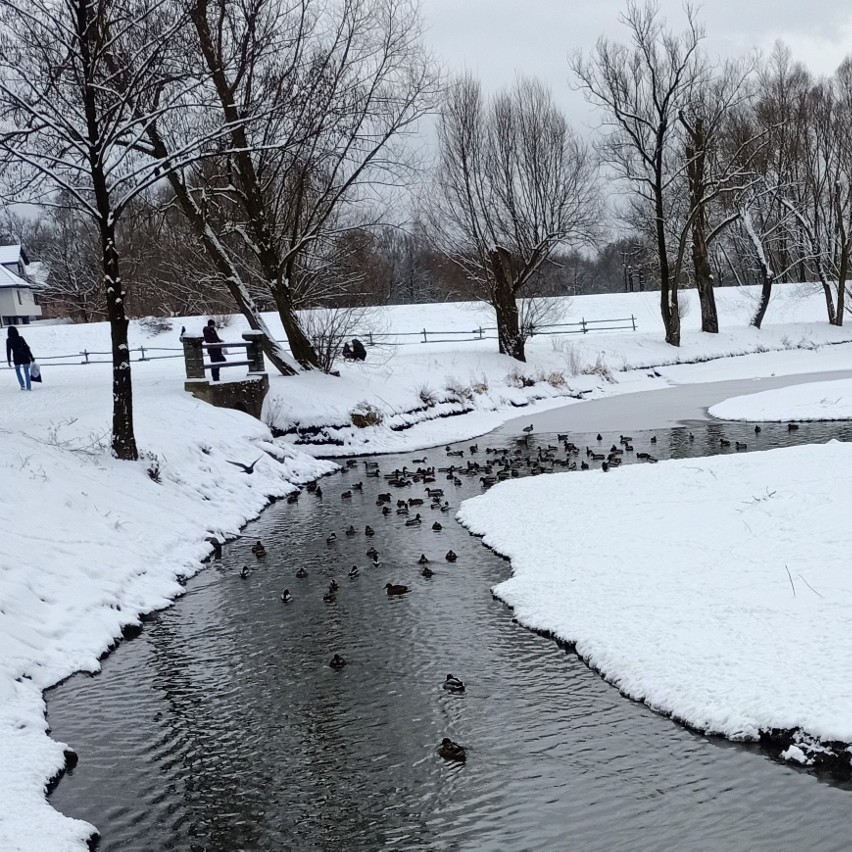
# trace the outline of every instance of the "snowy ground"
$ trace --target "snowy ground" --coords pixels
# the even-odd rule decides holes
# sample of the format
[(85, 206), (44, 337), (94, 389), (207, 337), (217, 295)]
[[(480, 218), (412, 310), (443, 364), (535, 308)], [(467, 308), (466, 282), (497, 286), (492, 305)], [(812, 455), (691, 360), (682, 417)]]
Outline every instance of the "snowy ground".
[[(340, 378), (313, 373), (287, 378), (273, 375), (264, 418), (287, 435), (274, 441), (267, 426), (239, 413), (208, 407), (183, 392), (183, 359), (170, 357), (133, 364), (137, 438), (144, 457), (135, 465), (109, 458), (110, 369), (107, 364), (82, 364), (81, 352), (110, 352), (107, 325), (32, 325), (23, 332), (43, 367), (44, 383), (31, 393), (20, 393), (12, 371), (0, 368), (0, 468), (0, 850), (81, 850), (91, 827), (59, 815), (45, 802), (44, 785), (63, 765), (63, 746), (45, 737), (43, 690), (77, 670), (97, 670), (99, 656), (138, 614), (167, 605), (181, 590), (177, 579), (197, 571), (210, 549), (205, 537), (233, 535), (271, 499), (334, 467), (302, 453), (335, 455), (406, 450), (472, 438), (523, 412), (525, 416), (584, 398), (599, 398), (703, 381), (836, 370), (852, 365), (852, 332), (826, 325), (819, 291), (793, 286), (779, 289), (762, 332), (746, 327), (755, 302), (749, 290), (720, 290), (721, 336), (697, 333), (697, 304), (687, 311), (683, 348), (676, 351), (662, 342), (655, 293), (570, 299), (563, 320), (637, 316), (639, 332), (533, 339), (527, 365), (519, 365), (493, 352), (494, 341), (435, 343), (370, 349), (367, 363), (342, 366)], [(477, 306), (437, 305), (385, 309), (372, 327), (387, 330), (465, 330), (490, 321)], [(131, 326), (131, 347), (146, 346), (148, 356), (178, 356), (180, 325), (199, 333), (205, 318), (174, 319), (172, 331), (156, 336), (135, 321)], [(352, 427), (351, 412), (367, 402), (384, 418), (381, 425), (364, 429)], [(260, 459), (251, 477), (227, 461), (251, 462)], [(235, 341), (244, 326), (236, 319), (222, 335)], [(817, 589), (812, 568), (798, 570)], [(535, 384), (519, 388), (521, 375)], [(798, 586), (800, 606), (808, 593)], [(293, 445), (308, 438), (322, 443)], [(831, 460), (817, 465), (836, 469)]]
[(513, 576), (493, 590), (514, 609), (520, 623), (576, 644), (576, 651), (622, 692), (696, 728), (736, 739), (752, 739), (769, 730), (800, 731), (799, 740), (783, 756), (805, 763), (812, 760), (811, 738), (852, 743), (852, 634), (852, 575), (847, 568), (852, 536), (848, 523), (848, 484), (852, 475), (852, 445), (833, 442), (743, 455), (671, 461), (648, 466), (633, 465), (606, 473), (562, 474), (502, 483), (463, 504), (457, 517), (488, 545), (511, 559)]
[(757, 421), (775, 421), (794, 420), (807, 421), (852, 419), (852, 379), (841, 379), (832, 381), (816, 382), (801, 386), (770, 390), (747, 396), (734, 397), (711, 407), (709, 413), (718, 419)]

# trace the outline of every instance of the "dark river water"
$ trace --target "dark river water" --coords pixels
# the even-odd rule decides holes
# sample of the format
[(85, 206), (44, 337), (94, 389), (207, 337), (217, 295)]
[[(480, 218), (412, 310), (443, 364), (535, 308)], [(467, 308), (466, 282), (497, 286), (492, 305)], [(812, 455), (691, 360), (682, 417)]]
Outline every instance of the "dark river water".
[[(367, 478), (361, 460), (356, 468), (323, 480), (324, 499), (303, 492), (297, 505), (274, 504), (215, 562), (188, 583), (185, 597), (147, 621), (141, 636), (120, 645), (96, 676), (77, 675), (48, 694), (49, 720), (54, 736), (76, 748), (81, 760), (50, 796), (56, 809), (99, 826), (102, 850), (470, 850), (779, 850), (848, 850), (852, 790), (775, 761), (757, 747), (706, 738), (625, 698), (559, 645), (520, 627), (489, 589), (508, 576), (510, 566), (426, 500), (422, 527), (407, 527), (401, 515), (382, 516), (375, 504), (377, 491), (425, 498), (422, 485), (392, 490), (383, 479)], [(848, 424), (805, 424), (796, 432), (767, 423), (757, 441), (750, 424), (695, 423), (672, 429), (633, 433), (635, 449), (663, 458), (720, 453), (720, 437), (748, 442), (748, 450), (852, 436)], [(456, 462), (442, 448), (377, 459), (384, 473), (424, 455), (432, 465)], [(482, 492), (478, 477), (464, 477), (459, 488), (438, 476), (454, 511), (462, 499)], [(468, 749), (466, 765), (445, 763), (435, 751), (445, 735)], [(516, 446), (514, 435), (498, 433), (476, 440), (481, 463), (487, 446)], [(450, 671), (468, 683), (465, 695), (449, 695), (440, 686)], [(598, 445), (595, 435), (571, 434), (575, 444), (610, 447), (619, 434), (606, 432)], [(398, 599), (386, 597), (384, 583), (408, 583), (412, 593)], [(434, 578), (421, 578), (416, 561), (423, 552), (433, 561)], [(331, 577), (341, 586), (333, 603), (322, 600)], [(535, 434), (529, 448), (556, 443), (554, 434)], [(259, 562), (249, 548), (260, 537), (269, 555)], [(380, 552), (381, 567), (373, 567), (365, 555), (371, 544)], [(335, 652), (349, 661), (341, 672), (327, 665)], [(349, 501), (339, 495), (359, 480), (365, 484)], [(460, 556), (453, 566), (442, 559), (450, 547)], [(289, 605), (279, 599), (284, 587), (293, 594)], [(361, 570), (355, 580), (346, 576), (354, 564)], [(376, 529), (374, 538), (364, 536), (365, 523)], [(350, 523), (358, 535), (343, 535)]]

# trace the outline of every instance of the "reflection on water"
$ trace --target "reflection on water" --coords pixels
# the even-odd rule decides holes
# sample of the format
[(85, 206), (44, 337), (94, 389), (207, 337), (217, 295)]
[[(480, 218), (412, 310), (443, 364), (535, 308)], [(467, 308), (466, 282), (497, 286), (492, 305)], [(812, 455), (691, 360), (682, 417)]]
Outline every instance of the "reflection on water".
[[(101, 850), (148, 850), (477, 849), (845, 849), (850, 791), (773, 762), (758, 749), (697, 735), (625, 698), (555, 643), (520, 628), (489, 590), (509, 572), (509, 565), (470, 536), (449, 515), (418, 506), (427, 523), (412, 529), (395, 513), (383, 517), (375, 503), (377, 492), (390, 490), (384, 479), (366, 478), (363, 464), (323, 483), (324, 500), (304, 492), (297, 505), (273, 505), (215, 564), (188, 583), (186, 595), (174, 607), (152, 617), (140, 637), (119, 647), (98, 677), (76, 676), (48, 695), (53, 734), (79, 751), (80, 763), (50, 797), (58, 810), (94, 822), (102, 832)], [(748, 424), (696, 423), (683, 428), (633, 435), (635, 449), (663, 458), (719, 453), (722, 437), (757, 449), (852, 435), (852, 428), (842, 424), (806, 425), (792, 434), (782, 425), (765, 424), (759, 437)], [(455, 486), (442, 475), (435, 485), (444, 489), (452, 506), (482, 489), (476, 475)], [(468, 747), (467, 765), (445, 764), (435, 752), (444, 735)], [(446, 452), (440, 449), (378, 460), (384, 472), (426, 454), (430, 464), (448, 465)], [(609, 447), (619, 435), (570, 435), (577, 446)], [(450, 671), (467, 681), (465, 696), (448, 695), (439, 686)], [(478, 438), (480, 464), (488, 458), (486, 446), (516, 447), (513, 437)], [(387, 598), (386, 582), (406, 582), (413, 590), (403, 598)], [(433, 560), (434, 578), (421, 578), (416, 560), (424, 552)], [(249, 551), (254, 539), (263, 538), (270, 553), (261, 563)], [(341, 586), (333, 603), (322, 598), (332, 576)], [(340, 673), (327, 666), (335, 651), (349, 662)], [(555, 435), (535, 435), (529, 448), (557, 443)], [(348, 502), (338, 496), (358, 480), (365, 484)], [(421, 483), (393, 496), (426, 497)], [(373, 568), (364, 553), (373, 544), (383, 564)], [(442, 560), (450, 546), (460, 555), (454, 566)], [(285, 586), (294, 596), (289, 606), (279, 600)], [(253, 568), (247, 580), (238, 576), (243, 563)], [(375, 527), (375, 538), (364, 537), (365, 523)], [(342, 534), (350, 523), (359, 531), (353, 538)], [(346, 575), (353, 564), (361, 569), (356, 580)], [(444, 530), (431, 531), (437, 517)]]

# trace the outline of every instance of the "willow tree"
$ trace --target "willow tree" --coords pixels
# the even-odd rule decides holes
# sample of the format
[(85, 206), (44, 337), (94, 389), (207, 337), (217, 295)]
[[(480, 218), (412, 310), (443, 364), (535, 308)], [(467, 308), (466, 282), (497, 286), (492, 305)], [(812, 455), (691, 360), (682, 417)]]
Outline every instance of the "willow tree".
[(463, 268), (483, 299), (495, 309), (500, 352), (523, 361), (530, 327), (522, 321), (518, 298), (535, 296), (532, 287), (535, 275), (558, 247), (575, 248), (591, 240), (600, 217), (596, 168), (589, 153), (555, 105), (548, 90), (538, 80), (520, 79), (513, 88), (487, 101), (478, 81), (469, 76), (458, 79), (447, 91), (441, 108), (439, 124), (439, 159), (430, 217), (433, 229), (448, 256)]

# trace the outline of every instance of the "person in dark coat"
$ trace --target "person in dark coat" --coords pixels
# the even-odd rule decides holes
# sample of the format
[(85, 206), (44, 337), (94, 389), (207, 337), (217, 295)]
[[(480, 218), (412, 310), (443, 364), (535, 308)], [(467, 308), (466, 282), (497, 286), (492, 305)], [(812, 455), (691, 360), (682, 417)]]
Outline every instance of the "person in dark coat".
[(14, 363), (16, 375), (22, 390), (31, 391), (30, 366), (34, 359), (26, 341), (20, 334), (15, 326), (9, 326), (6, 344), (7, 363), (10, 367)]
[[(203, 331), (204, 342), (210, 344), (223, 342), (217, 333), (215, 320), (210, 319)], [(225, 362), (226, 358), (223, 350), (221, 346), (213, 346), (207, 350), (211, 362)], [(220, 375), (220, 369), (217, 367), (211, 367), (212, 381), (219, 381)]]
[(366, 351), (364, 346), (360, 340), (356, 338), (353, 338), (351, 347), (352, 351), (352, 356), (355, 360), (364, 361), (366, 358)]

